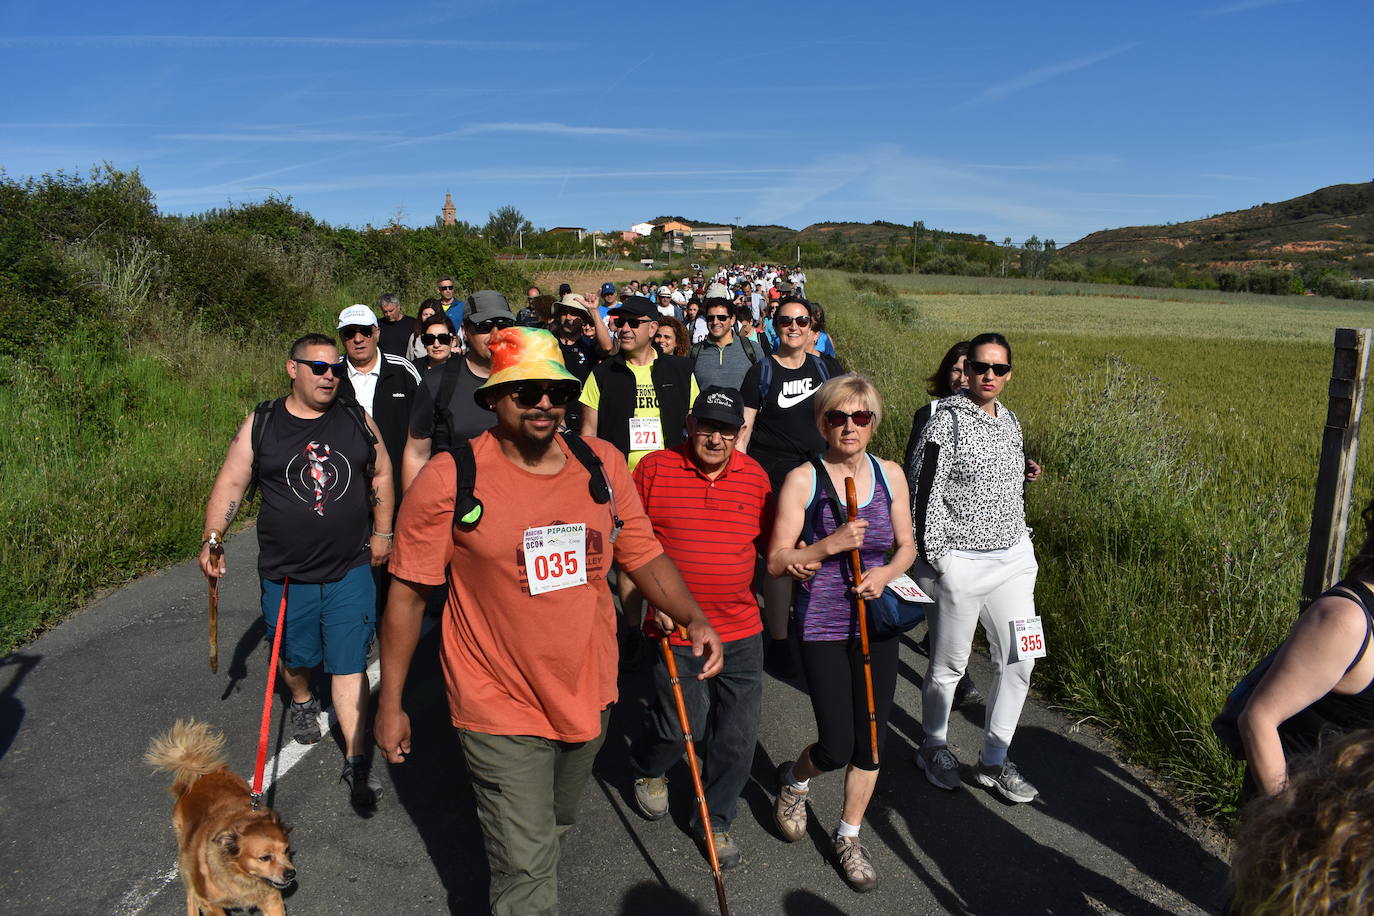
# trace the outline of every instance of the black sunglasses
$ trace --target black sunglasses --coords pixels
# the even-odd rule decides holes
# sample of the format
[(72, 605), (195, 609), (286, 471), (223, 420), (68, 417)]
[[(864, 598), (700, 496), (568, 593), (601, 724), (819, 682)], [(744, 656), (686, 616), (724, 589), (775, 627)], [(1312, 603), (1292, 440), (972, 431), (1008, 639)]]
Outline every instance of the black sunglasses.
[(371, 338), (375, 329), (372, 325), (363, 326), (355, 325), (349, 325), (340, 329), (340, 335), (343, 341), (351, 340), (355, 335), (360, 334), (366, 338)]
[(446, 333), (434, 334), (426, 333), (421, 335), (420, 339), (423, 345), (427, 347), (438, 343), (446, 346), (450, 345), (453, 335)]
[(627, 326), (633, 329), (637, 329), (642, 324), (650, 321), (653, 319), (633, 317), (628, 318), (619, 316), (612, 319), (613, 325), (617, 328), (622, 328)]
[(514, 323), (513, 319), (507, 318), (492, 318), (473, 324), (472, 325), (474, 332), (480, 334), (489, 334), (494, 330), (512, 327)]
[(775, 318), (775, 322), (778, 327), (788, 327), (794, 323), (799, 327), (805, 328), (809, 326), (812, 320), (809, 315), (793, 316), (788, 316), (780, 315)]
[(292, 358), (293, 362), (300, 366), (307, 366), (315, 376), (322, 376), (327, 372), (332, 372), (335, 378), (342, 378), (345, 374), (345, 364), (341, 362), (310, 361)]
[(455, 287), (451, 284), (447, 285), (439, 285), (437, 288), (440, 290), (451, 290)]
[(709, 314), (704, 316), (706, 322), (710, 323), (727, 322), (731, 320), (731, 316), (719, 314)]
[(514, 386), (509, 393), (522, 408), (531, 408), (536, 406), (547, 396), (551, 405), (555, 407), (564, 406), (580, 392), (578, 387), (568, 383), (543, 384), (534, 382), (524, 382)]
[(836, 428), (844, 426), (847, 420), (852, 420), (856, 427), (867, 427), (872, 421), (875, 415), (873, 411), (865, 410), (859, 410), (849, 413), (835, 409), (824, 411), (823, 418), (827, 426)]
[(966, 361), (965, 365), (969, 374), (976, 376), (983, 375), (990, 370), (998, 377), (1006, 376), (1011, 370), (1012, 366), (1006, 363), (991, 363), (980, 361)]

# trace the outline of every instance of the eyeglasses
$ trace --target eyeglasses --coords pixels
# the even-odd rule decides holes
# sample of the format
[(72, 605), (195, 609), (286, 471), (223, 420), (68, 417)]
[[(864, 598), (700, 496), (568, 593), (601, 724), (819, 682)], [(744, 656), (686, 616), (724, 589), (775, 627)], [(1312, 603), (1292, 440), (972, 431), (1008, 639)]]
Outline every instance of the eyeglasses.
[(627, 326), (633, 329), (637, 329), (641, 324), (646, 323), (652, 320), (647, 318), (632, 318), (616, 317), (612, 319), (613, 325), (617, 328), (622, 328)]
[(1006, 376), (1011, 370), (1012, 366), (1006, 363), (991, 363), (980, 361), (966, 361), (965, 365), (967, 373), (974, 376), (984, 375), (990, 370), (998, 377)]
[(778, 327), (786, 328), (790, 326), (794, 323), (799, 327), (804, 328), (810, 326), (812, 320), (809, 315), (793, 316), (788, 316), (780, 315), (775, 318), (775, 322)]
[(696, 420), (695, 434), (708, 439), (713, 435), (718, 435), (724, 442), (730, 442), (737, 439), (741, 430), (737, 428), (720, 426), (710, 421)]
[(852, 420), (856, 427), (867, 427), (872, 421), (875, 415), (873, 411), (865, 410), (859, 410), (849, 413), (835, 409), (824, 411), (823, 418), (828, 427), (837, 428), (844, 426), (847, 420)]
[(512, 327), (514, 323), (513, 319), (507, 318), (492, 318), (471, 325), (475, 334), (489, 334), (494, 330)]
[(420, 339), (424, 346), (428, 347), (436, 343), (446, 346), (450, 345), (453, 335), (446, 333), (434, 334), (426, 333), (421, 335)]
[(370, 325), (365, 326), (351, 325), (340, 329), (340, 335), (343, 341), (350, 341), (356, 335), (360, 334), (365, 338), (370, 338), (373, 334), (375, 327)]
[(322, 376), (327, 372), (332, 372), (335, 378), (342, 378), (345, 374), (345, 363), (339, 362), (311, 361), (291, 358), (296, 365), (309, 367), (314, 376)]
[(579, 387), (568, 383), (543, 384), (531, 382), (525, 382), (514, 386), (509, 393), (522, 408), (536, 408), (547, 395), (551, 406), (556, 407), (564, 406), (579, 394)]
[(451, 290), (455, 288), (452, 284), (442, 285), (442, 284), (437, 287), (440, 290)]
[(729, 315), (715, 314), (709, 314), (705, 316), (705, 321), (709, 323), (723, 323), (728, 322), (732, 319)]

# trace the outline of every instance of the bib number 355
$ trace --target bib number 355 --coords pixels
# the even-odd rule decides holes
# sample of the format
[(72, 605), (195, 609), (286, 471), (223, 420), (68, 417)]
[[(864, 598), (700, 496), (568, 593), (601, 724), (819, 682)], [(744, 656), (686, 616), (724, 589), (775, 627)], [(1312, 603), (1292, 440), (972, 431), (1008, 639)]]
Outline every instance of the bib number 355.
[(1011, 643), (1009, 651), (1009, 662), (1046, 657), (1047, 652), (1041, 617), (1036, 617), (1013, 620), (1009, 623)]
[(585, 565), (586, 525), (582, 524), (548, 526), (527, 529), (524, 534), (524, 559), (530, 595), (536, 595), (584, 584), (587, 580)]

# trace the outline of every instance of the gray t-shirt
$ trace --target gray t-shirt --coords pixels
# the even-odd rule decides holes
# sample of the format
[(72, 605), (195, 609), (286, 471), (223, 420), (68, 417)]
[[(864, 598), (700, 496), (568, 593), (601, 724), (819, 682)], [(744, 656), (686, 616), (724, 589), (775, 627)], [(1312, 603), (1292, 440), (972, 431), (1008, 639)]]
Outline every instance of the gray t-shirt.
[[(694, 373), (699, 389), (703, 390), (712, 385), (739, 390), (744, 378), (754, 361), (749, 359), (739, 338), (736, 334), (727, 346), (722, 348), (709, 339), (702, 342), (694, 367)], [(763, 356), (758, 342), (750, 341), (756, 359)]]
[(447, 430), (442, 428), (442, 410), (439, 422), (441, 428), (436, 429), (435, 406), (446, 374), (457, 372), (457, 379), (447, 406), (450, 413), (449, 422), (453, 439), (473, 438), (497, 424), (495, 413), (480, 406), (475, 400), (474, 393), (486, 380), (472, 372), (465, 358), (455, 356), (443, 366), (425, 374), (415, 393), (410, 419), (410, 433), (417, 438), (430, 438), (433, 453), (453, 445)]

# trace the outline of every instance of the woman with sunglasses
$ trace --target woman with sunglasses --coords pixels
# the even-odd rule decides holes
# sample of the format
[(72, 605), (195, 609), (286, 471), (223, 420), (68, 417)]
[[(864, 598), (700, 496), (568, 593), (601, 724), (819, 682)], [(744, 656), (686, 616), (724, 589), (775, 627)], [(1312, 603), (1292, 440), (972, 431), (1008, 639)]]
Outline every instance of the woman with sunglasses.
[(1025, 519), (1024, 486), (1029, 475), (1019, 420), (998, 399), (1012, 375), (1011, 346), (1003, 335), (989, 332), (971, 340), (965, 362), (966, 389), (941, 401), (923, 430), (912, 469), (913, 515), (920, 556), (915, 571), (918, 584), (938, 602), (928, 619), (931, 633), (931, 657), (922, 699), (924, 740), (916, 761), (932, 784), (947, 791), (961, 788), (960, 765), (947, 743), (948, 723), (957, 685), (965, 671), (976, 626), (982, 622), (994, 671), (987, 707), (984, 741), (973, 775), (976, 781), (1018, 804), (1033, 801), (1039, 793), (1007, 756), (1029, 687), (1034, 658), (1009, 659), (1013, 622), (1036, 617), (1033, 592), (1038, 568)]
[(454, 353), (457, 341), (457, 336), (451, 321), (444, 315), (436, 312), (422, 322), (421, 328), (420, 341), (425, 348), (426, 356), (412, 360), (422, 377), (430, 370), (441, 368)]
[[(871, 380), (855, 374), (826, 381), (815, 397), (813, 417), (826, 444), (823, 458), (790, 471), (780, 492), (768, 560), (770, 574), (819, 564), (814, 576), (799, 591), (794, 619), (801, 639), (801, 656), (817, 727), (817, 740), (780, 768), (775, 817), (784, 838), (793, 843), (805, 835), (810, 778), (846, 767), (843, 808), (833, 843), (845, 880), (857, 891), (868, 891), (877, 885), (877, 874), (858, 838), (862, 819), (875, 787), (879, 766), (872, 749), (868, 696), (856, 598), (875, 600), (915, 559), (907, 484), (897, 464), (868, 455), (867, 449), (882, 417), (882, 400)], [(897, 681), (899, 637), (894, 635), (869, 642), (872, 685), (872, 710), (877, 723), (879, 758)], [(846, 508), (828, 495), (846, 493), (846, 478), (853, 478), (860, 506), (856, 520), (849, 522)], [(857, 549), (864, 569), (860, 585), (854, 586), (848, 563)]]
[[(825, 450), (826, 444), (816, 425), (811, 398), (827, 380), (844, 372), (842, 368), (807, 352), (814, 315), (811, 305), (803, 299), (786, 298), (773, 319), (779, 337), (774, 353), (751, 366), (740, 387), (746, 423), (736, 448), (759, 461), (770, 478), (775, 493), (779, 492), (788, 473)], [(790, 677), (796, 674), (787, 640), (793, 581), (790, 577), (767, 575), (762, 585), (765, 622), (769, 638), (767, 653), (769, 668), (781, 677)]]
[[(437, 312), (440, 301), (429, 297), (423, 301), (418, 311), (416, 322), (416, 329), (409, 339), (404, 355), (413, 360), (424, 358), (427, 354), (427, 350), (420, 337), (429, 318)], [(455, 342), (454, 349), (458, 349)]]

